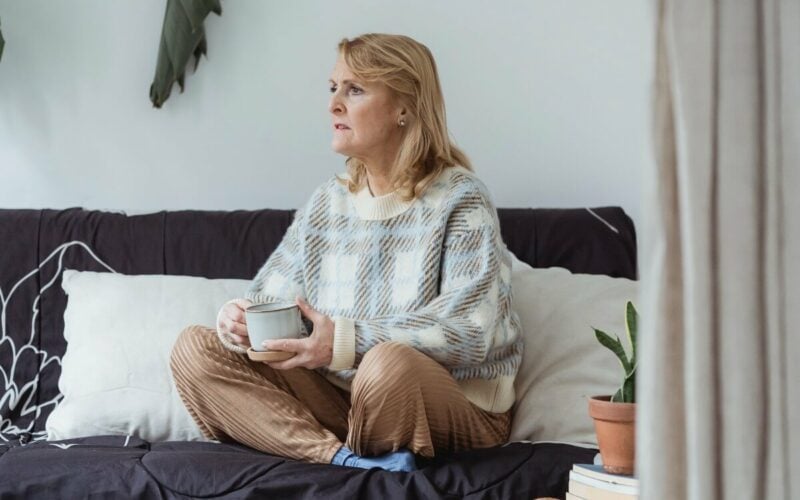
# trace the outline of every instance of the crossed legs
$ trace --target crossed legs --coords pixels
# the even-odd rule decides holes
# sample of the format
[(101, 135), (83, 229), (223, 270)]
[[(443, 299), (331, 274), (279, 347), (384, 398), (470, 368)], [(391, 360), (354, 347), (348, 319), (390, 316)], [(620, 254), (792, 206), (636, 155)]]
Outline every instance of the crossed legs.
[(510, 423), (510, 413), (497, 414), (484, 411), (467, 400), (448, 371), (426, 355), (406, 345), (394, 342), (379, 344), (364, 355), (351, 386), (351, 394), (338, 388), (316, 371), (303, 368), (277, 370), (224, 348), (218, 340), (214, 328), (190, 326), (181, 333), (172, 351), (171, 366), (178, 392), (187, 409), (206, 437), (222, 441), (235, 441), (265, 452), (294, 459), (327, 464), (343, 444), (359, 455), (372, 456), (407, 448), (416, 454), (431, 457), (437, 452), (489, 447), (507, 441)]

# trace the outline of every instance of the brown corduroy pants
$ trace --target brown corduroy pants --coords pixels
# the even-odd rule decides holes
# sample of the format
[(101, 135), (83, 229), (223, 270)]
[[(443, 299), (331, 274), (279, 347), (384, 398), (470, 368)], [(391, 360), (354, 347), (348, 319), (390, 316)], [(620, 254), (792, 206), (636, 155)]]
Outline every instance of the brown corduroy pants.
[(434, 360), (413, 348), (396, 342), (380, 343), (364, 355), (351, 386), (351, 393), (337, 387), (316, 371), (303, 368), (277, 370), (224, 348), (219, 341), (213, 328), (192, 325), (181, 333), (172, 351), (171, 367), (178, 392), (189, 412), (207, 438), (223, 441), (232, 440), (271, 454), (317, 463), (328, 463), (343, 444), (361, 456), (374, 456), (404, 448), (422, 456), (431, 457), (437, 452), (449, 452), (493, 446), (507, 442), (512, 414), (487, 412), (467, 400), (448, 371)]

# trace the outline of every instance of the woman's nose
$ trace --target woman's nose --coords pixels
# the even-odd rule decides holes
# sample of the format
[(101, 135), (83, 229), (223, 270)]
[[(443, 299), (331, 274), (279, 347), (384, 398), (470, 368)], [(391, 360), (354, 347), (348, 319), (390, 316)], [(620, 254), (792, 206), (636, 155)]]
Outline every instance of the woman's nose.
[(337, 93), (331, 95), (329, 102), (329, 112), (333, 114), (343, 111), (343, 107)]

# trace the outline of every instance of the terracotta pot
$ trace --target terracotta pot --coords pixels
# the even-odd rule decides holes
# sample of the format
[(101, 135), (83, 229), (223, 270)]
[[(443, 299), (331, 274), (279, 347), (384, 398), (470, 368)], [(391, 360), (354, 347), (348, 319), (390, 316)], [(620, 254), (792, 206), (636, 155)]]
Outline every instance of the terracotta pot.
[(611, 396), (594, 396), (589, 399), (589, 414), (593, 418), (597, 438), (604, 469), (609, 473), (622, 474), (633, 474), (635, 459), (635, 421), (636, 403), (610, 403)]

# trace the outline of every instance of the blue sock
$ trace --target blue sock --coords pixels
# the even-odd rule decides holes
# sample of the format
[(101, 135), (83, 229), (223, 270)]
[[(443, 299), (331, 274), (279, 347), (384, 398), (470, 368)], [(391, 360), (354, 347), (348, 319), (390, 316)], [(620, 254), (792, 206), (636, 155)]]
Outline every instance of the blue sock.
[(403, 471), (408, 472), (416, 470), (416, 466), (413, 453), (405, 448), (397, 451), (374, 457), (361, 457), (345, 446), (342, 446), (334, 456), (331, 462), (332, 464), (369, 469), (369, 468), (376, 467), (391, 471)]

